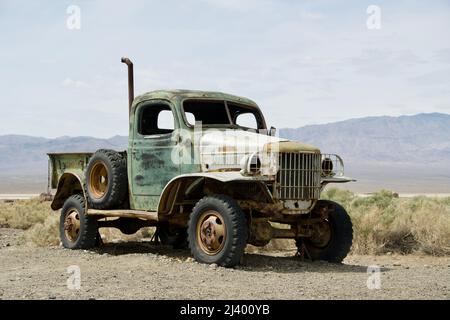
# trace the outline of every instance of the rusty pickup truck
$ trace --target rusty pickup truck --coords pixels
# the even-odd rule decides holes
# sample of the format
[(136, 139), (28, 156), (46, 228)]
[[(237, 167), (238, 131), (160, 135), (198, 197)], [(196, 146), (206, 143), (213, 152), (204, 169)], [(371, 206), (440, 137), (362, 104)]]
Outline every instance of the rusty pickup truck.
[(296, 244), (300, 254), (309, 258), (340, 262), (345, 258), (352, 244), (352, 223), (345, 209), (337, 203), (320, 199), (321, 192), (328, 183), (345, 183), (353, 180), (345, 176), (343, 161), (338, 155), (322, 153), (314, 146), (277, 137), (273, 128), (269, 129), (258, 105), (250, 99), (224, 93), (186, 90), (163, 90), (150, 92), (134, 97), (133, 63), (127, 58), (121, 58), (128, 65), (129, 97), (129, 142), (127, 150), (99, 150), (93, 153), (67, 153), (49, 154), (51, 166), (50, 176), (52, 187), (57, 189), (51, 208), (60, 211), (60, 235), (63, 246), (72, 249), (90, 248), (99, 244), (99, 228), (114, 227), (127, 234), (136, 233), (141, 227), (156, 226), (156, 235), (163, 244), (189, 247), (194, 258), (199, 262), (229, 267), (240, 262), (247, 244), (263, 246), (273, 239), (292, 239)]

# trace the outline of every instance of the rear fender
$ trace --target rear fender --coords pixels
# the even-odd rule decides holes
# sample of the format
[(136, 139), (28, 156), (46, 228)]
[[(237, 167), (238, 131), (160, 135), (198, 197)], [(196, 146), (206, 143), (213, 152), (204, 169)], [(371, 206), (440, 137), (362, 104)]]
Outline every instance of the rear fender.
[(73, 172), (66, 172), (60, 177), (57, 188), (57, 191), (51, 204), (51, 209), (56, 210), (61, 209), (65, 201), (71, 196), (77, 194), (83, 194), (83, 196), (86, 200), (86, 195), (84, 191), (83, 185), (83, 181), (79, 173)]

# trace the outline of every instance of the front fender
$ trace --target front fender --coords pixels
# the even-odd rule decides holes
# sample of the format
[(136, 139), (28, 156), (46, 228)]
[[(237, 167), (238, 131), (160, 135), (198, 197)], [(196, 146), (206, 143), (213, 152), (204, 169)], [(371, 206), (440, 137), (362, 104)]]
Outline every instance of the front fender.
[(203, 172), (186, 174), (180, 175), (170, 180), (162, 191), (158, 205), (158, 215), (163, 215), (170, 212), (177, 198), (178, 198), (194, 189), (206, 179), (209, 179), (221, 183), (240, 182), (238, 181), (253, 183), (262, 183), (270, 179), (263, 176), (243, 176), (237, 171), (228, 171), (226, 172)]
[(82, 175), (77, 172), (69, 172), (64, 173), (60, 178), (58, 184), (57, 191), (51, 204), (51, 209), (56, 210), (61, 209), (66, 199), (75, 194), (83, 194), (83, 196), (86, 200), (86, 196), (84, 191), (83, 184)]

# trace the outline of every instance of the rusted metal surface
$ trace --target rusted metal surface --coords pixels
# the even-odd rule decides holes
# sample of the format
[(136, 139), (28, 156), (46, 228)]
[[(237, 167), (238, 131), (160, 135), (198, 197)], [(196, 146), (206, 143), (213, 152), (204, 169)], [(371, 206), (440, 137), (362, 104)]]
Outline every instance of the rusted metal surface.
[(269, 222), (264, 218), (258, 219), (251, 219), (250, 232), (249, 243), (256, 246), (263, 246), (269, 243), (273, 236), (273, 228)]
[(85, 198), (85, 192), (83, 187), (85, 178), (84, 171), (92, 154), (91, 152), (67, 152), (63, 153), (48, 153), (49, 159), (49, 183), (52, 189), (57, 189), (56, 193), (53, 197), (51, 207), (54, 211), (62, 208), (65, 200), (72, 195), (77, 194), (82, 194)]
[(92, 193), (93, 198), (98, 199), (102, 198), (105, 194), (108, 188), (109, 181), (108, 171), (104, 162), (98, 161), (93, 167), (89, 174), (89, 181), (88, 186)]
[[(242, 176), (239, 172), (201, 172), (197, 173), (187, 174), (180, 175), (172, 179), (164, 188), (159, 199), (157, 210), (161, 215), (166, 215), (171, 214), (175, 204), (184, 200), (188, 196), (196, 191), (203, 190), (202, 192), (216, 193), (225, 192), (227, 186), (231, 186), (229, 192), (237, 199), (249, 199), (253, 195), (248, 192), (258, 193), (255, 190), (260, 194), (259, 200), (270, 203), (272, 198), (266, 187), (265, 182), (270, 180), (264, 177), (254, 178)], [(236, 187), (231, 183), (242, 183), (241, 188), (246, 190), (239, 193)], [(252, 188), (257, 185), (257, 188)]]
[(106, 217), (118, 217), (135, 218), (139, 218), (153, 221), (157, 222), (158, 221), (158, 217), (157, 212), (144, 211), (138, 210), (128, 210), (124, 209), (112, 210), (106, 210), (88, 209), (87, 211), (87, 215), (99, 216)]
[(320, 156), (322, 156), (322, 177), (329, 177), (327, 178), (336, 177), (343, 177), (344, 175), (344, 165), (343, 161), (341, 157), (335, 154), (324, 154), (324, 153)]
[(223, 219), (222, 215), (218, 212), (214, 210), (208, 210), (202, 214), (198, 221), (196, 230), (197, 234), (197, 238), (199, 243), (199, 247), (203, 250), (203, 252), (209, 255), (214, 255), (221, 251), (226, 241), (227, 234), (226, 230), (226, 226)]
[(279, 168), (277, 176), (276, 184), (274, 189), (275, 193), (274, 197), (283, 200), (316, 200), (320, 197), (321, 183), (321, 155), (316, 153), (292, 152), (279, 152)]
[(277, 214), (285, 214), (292, 215), (305, 214), (311, 211), (317, 200), (295, 201), (299, 204), (297, 206), (288, 207), (286, 201), (277, 200), (272, 203), (253, 201), (255, 200), (241, 200), (237, 202), (243, 208), (256, 210), (269, 216)]
[(129, 108), (129, 114), (131, 114), (131, 108), (133, 103), (134, 97), (134, 74), (133, 65), (132, 61), (129, 58), (125, 57), (121, 57), (121, 62), (126, 64), (128, 68), (128, 88)]
[(79, 235), (80, 231), (80, 217), (79, 212), (75, 209), (71, 209), (66, 216), (64, 220), (64, 230), (66, 238), (70, 240), (71, 242), (75, 242), (77, 239)]
[(326, 247), (329, 243), (331, 239), (332, 235), (332, 231), (330, 223), (326, 220), (321, 220), (321, 221), (317, 223), (312, 225), (311, 236), (310, 235), (309, 240), (315, 247), (319, 248), (323, 248)]
[(61, 174), (57, 187), (57, 191), (52, 202), (51, 207), (54, 211), (55, 210), (61, 209), (66, 199), (72, 195), (79, 194), (83, 194), (84, 198), (86, 198), (83, 186), (83, 173), (79, 170), (68, 171)]
[(279, 141), (271, 142), (264, 146), (264, 152), (290, 153), (299, 152), (320, 153), (320, 150), (316, 147), (309, 144), (299, 142), (295, 141), (290, 141), (286, 139), (280, 139)]
[(71, 172), (75, 174), (84, 182), (84, 170), (86, 167), (90, 157), (91, 157), (92, 153), (88, 152), (69, 152), (67, 153), (48, 153), (49, 158), (50, 162), (50, 184), (53, 189), (57, 188), (59, 182), (63, 174), (67, 172)]

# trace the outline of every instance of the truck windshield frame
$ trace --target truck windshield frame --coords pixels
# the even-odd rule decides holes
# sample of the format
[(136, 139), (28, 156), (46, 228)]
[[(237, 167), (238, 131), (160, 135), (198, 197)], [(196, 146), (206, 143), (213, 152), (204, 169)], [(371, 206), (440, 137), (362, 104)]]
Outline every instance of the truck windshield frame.
[[(263, 115), (257, 107), (250, 105), (228, 100), (205, 98), (189, 98), (181, 101), (181, 108), (183, 120), (188, 128), (193, 128), (195, 124), (190, 123), (187, 118), (186, 114), (190, 113), (194, 115), (195, 119), (200, 118), (202, 122), (202, 127), (219, 128), (229, 128), (249, 130), (267, 130)], [(256, 118), (257, 128), (246, 127), (236, 124), (237, 116), (249, 113), (251, 114)], [(223, 106), (222, 110), (218, 109), (214, 110), (212, 106), (217, 107)], [(213, 121), (218, 119), (217, 123), (213, 123)], [(192, 104), (188, 107), (186, 103)], [(195, 113), (195, 112), (197, 112), (197, 117)]]

